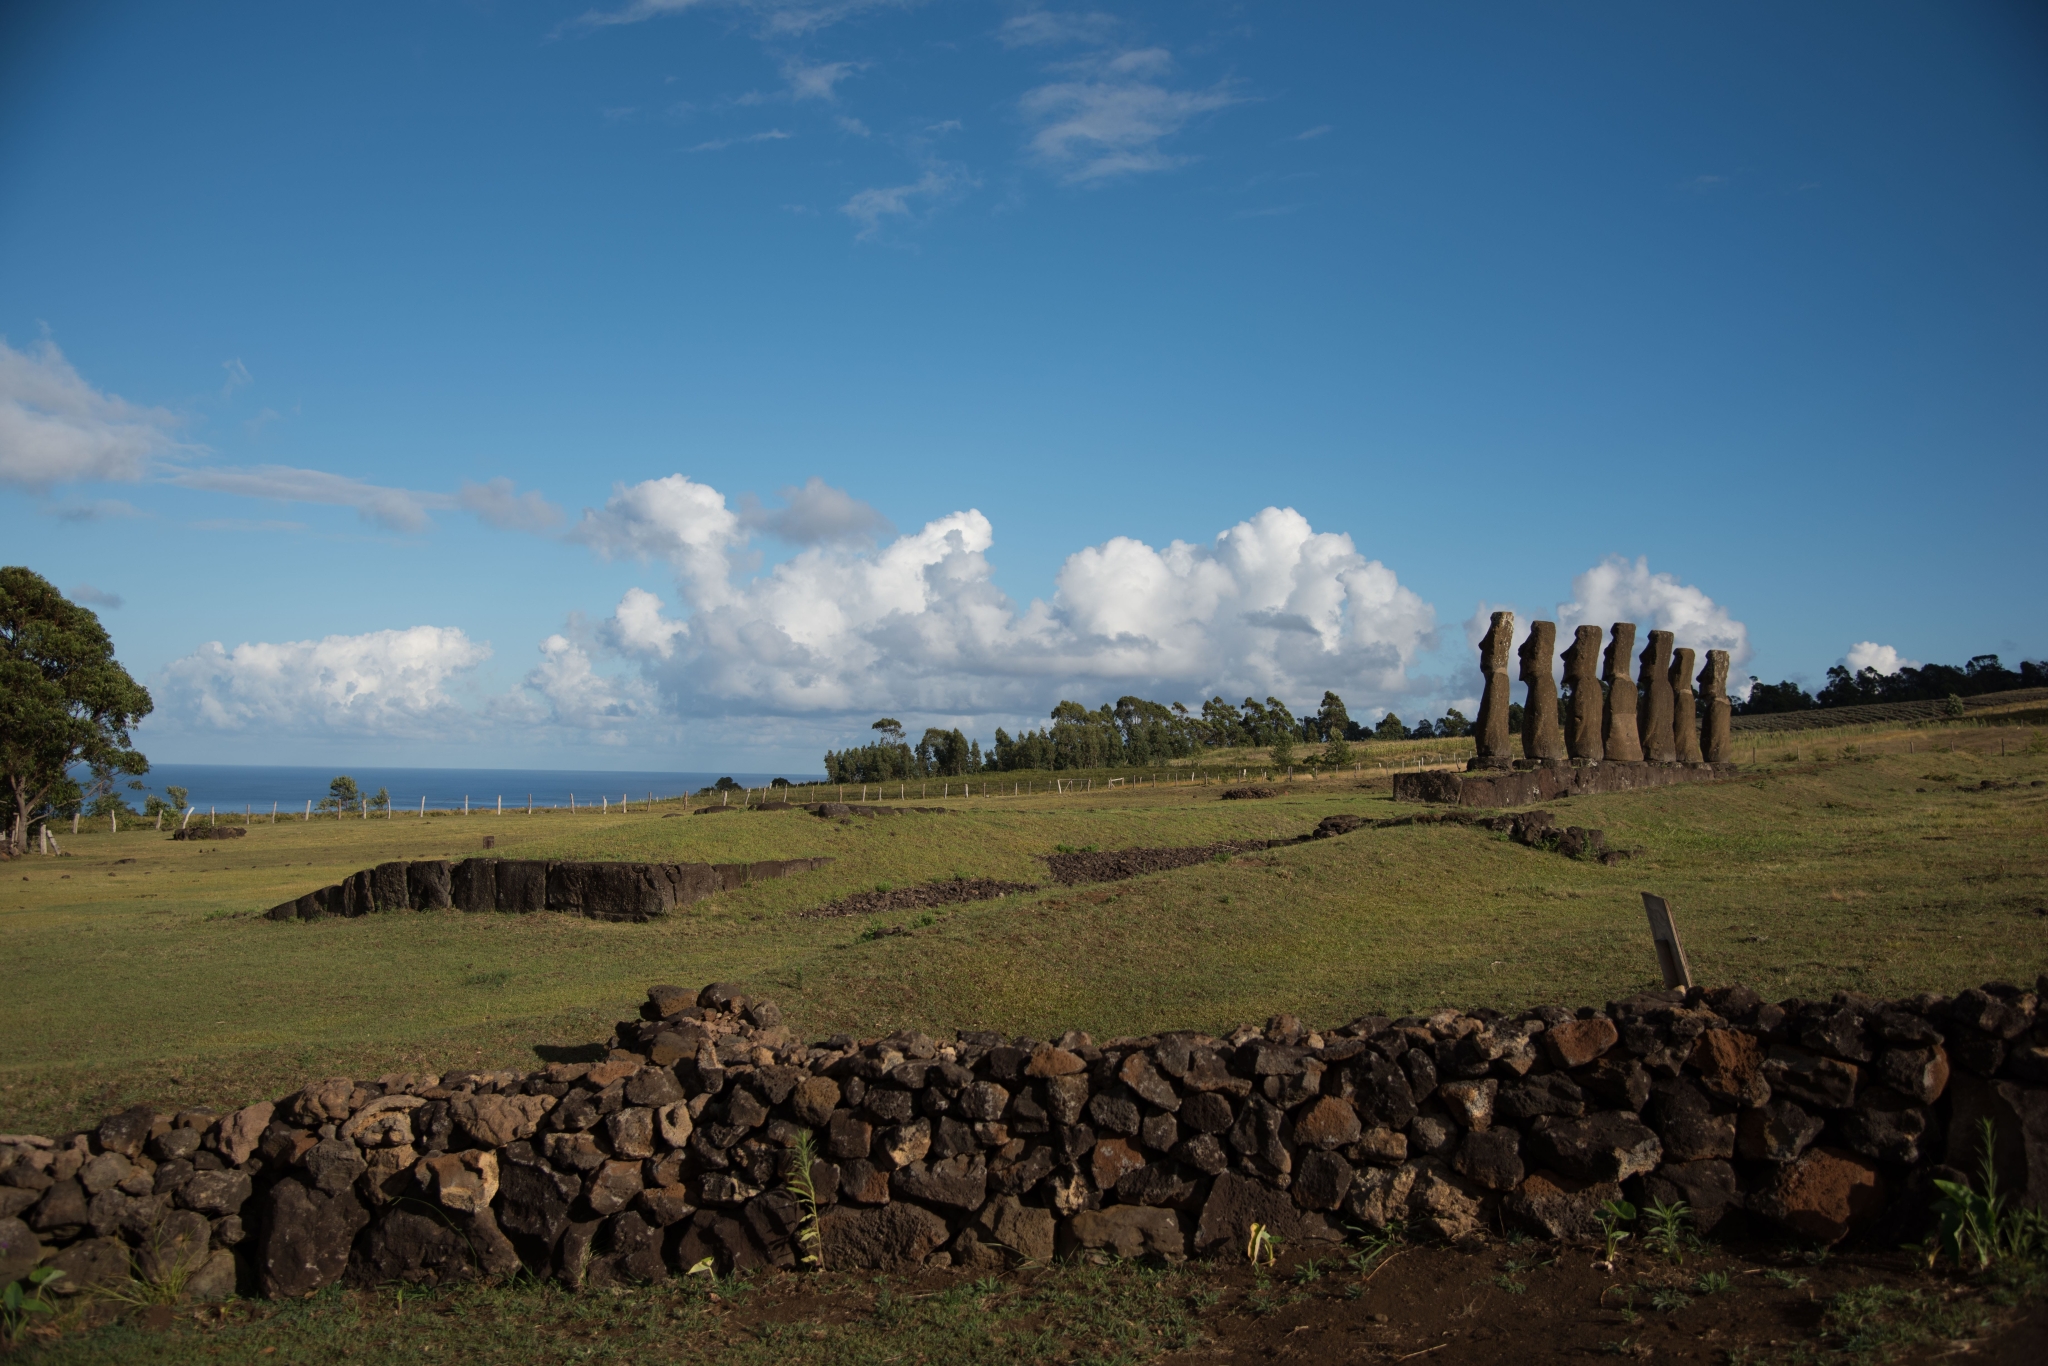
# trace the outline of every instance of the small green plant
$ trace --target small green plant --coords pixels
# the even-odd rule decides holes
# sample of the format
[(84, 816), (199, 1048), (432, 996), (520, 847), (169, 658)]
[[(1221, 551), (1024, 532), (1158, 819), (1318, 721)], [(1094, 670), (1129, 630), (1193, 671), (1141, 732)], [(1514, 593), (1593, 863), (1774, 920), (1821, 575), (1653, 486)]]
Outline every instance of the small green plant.
[(823, 1270), (821, 1223), (818, 1192), (814, 1177), (817, 1159), (814, 1139), (810, 1129), (800, 1129), (792, 1146), (793, 1168), (786, 1187), (799, 1206), (800, 1214), (796, 1236), (801, 1264), (817, 1270)]
[(1312, 1258), (1303, 1261), (1296, 1266), (1294, 1276), (1297, 1283), (1304, 1285), (1311, 1284), (1321, 1279), (1323, 1273), (1320, 1264)]
[(1512, 1274), (1504, 1272), (1494, 1278), (1493, 1285), (1511, 1294), (1519, 1295), (1527, 1292), (1528, 1286), (1525, 1282), (1517, 1280)]
[(878, 882), (875, 886), (875, 892), (883, 894), (889, 893), (893, 889), (891, 884), (887, 882)]
[(1250, 1226), (1245, 1254), (1249, 1263), (1255, 1267), (1274, 1265), (1277, 1260), (1277, 1250), (1281, 1240), (1263, 1223), (1254, 1222)]
[(1697, 1294), (1706, 1295), (1726, 1292), (1730, 1287), (1730, 1278), (1727, 1272), (1704, 1272), (1695, 1279), (1694, 1289)]
[(53, 1314), (55, 1307), (46, 1296), (51, 1284), (66, 1273), (53, 1268), (39, 1267), (29, 1271), (25, 1284), (29, 1287), (27, 1294), (23, 1289), (24, 1282), (10, 1282), (0, 1294), (0, 1336), (12, 1344), (33, 1315)]
[(1780, 1269), (1774, 1269), (1766, 1273), (1766, 1279), (1784, 1289), (1795, 1290), (1808, 1284), (1808, 1278), (1791, 1271)]
[(1683, 1291), (1673, 1288), (1657, 1289), (1653, 1294), (1650, 1301), (1653, 1308), (1661, 1312), (1676, 1312), (1690, 1306), (1692, 1302), (1691, 1297)]
[(1933, 1183), (1940, 1194), (1935, 1207), (1938, 1223), (1933, 1260), (1945, 1251), (1964, 1269), (1981, 1272), (2005, 1261), (2027, 1259), (2048, 1251), (2048, 1222), (2038, 1212), (2016, 1205), (2000, 1192), (1994, 1156), (1996, 1135), (1995, 1123), (1987, 1117), (1977, 1126), (1981, 1152), (1977, 1190), (1965, 1182), (1937, 1180)]
[(1656, 1199), (1642, 1215), (1648, 1227), (1644, 1243), (1675, 1264), (1682, 1264), (1687, 1233), (1685, 1225), (1692, 1215), (1689, 1205), (1682, 1200), (1668, 1203)]
[(1634, 1221), (1637, 1216), (1637, 1209), (1624, 1199), (1609, 1199), (1595, 1211), (1594, 1218), (1601, 1229), (1604, 1242), (1602, 1261), (1610, 1266), (1614, 1263), (1621, 1243), (1631, 1236), (1622, 1226)]

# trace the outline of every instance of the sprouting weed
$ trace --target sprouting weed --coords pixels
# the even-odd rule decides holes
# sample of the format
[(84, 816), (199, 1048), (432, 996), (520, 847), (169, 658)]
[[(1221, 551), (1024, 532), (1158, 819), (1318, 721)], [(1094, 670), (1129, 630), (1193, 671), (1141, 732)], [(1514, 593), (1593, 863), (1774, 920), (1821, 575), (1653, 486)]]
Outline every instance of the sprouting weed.
[(1806, 1286), (1809, 1278), (1790, 1271), (1779, 1269), (1766, 1271), (1766, 1279), (1783, 1288), (1790, 1290)]
[(1695, 1279), (1694, 1286), (1695, 1292), (1701, 1295), (1706, 1295), (1725, 1292), (1730, 1288), (1730, 1278), (1726, 1272), (1704, 1272)]

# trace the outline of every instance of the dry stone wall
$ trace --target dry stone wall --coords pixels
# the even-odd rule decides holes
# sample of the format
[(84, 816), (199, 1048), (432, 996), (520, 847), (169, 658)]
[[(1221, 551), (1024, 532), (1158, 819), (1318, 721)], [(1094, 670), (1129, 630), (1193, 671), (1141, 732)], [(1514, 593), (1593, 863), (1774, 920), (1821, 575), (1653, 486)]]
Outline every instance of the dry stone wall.
[(229, 1113), (136, 1106), (64, 1137), (0, 1136), (0, 1277), (50, 1261), (73, 1291), (128, 1274), (131, 1256), (151, 1275), (183, 1265), (193, 1294), (300, 1296), (334, 1283), (433, 1283), (508, 1276), (524, 1268), (578, 1288), (658, 1280), (711, 1260), (722, 1269), (796, 1265), (803, 1209), (789, 1191), (801, 1135), (814, 1145), (824, 1263), (834, 1269), (990, 1268), (1082, 1249), (1155, 1258), (1240, 1254), (1253, 1222), (1304, 1248), (1341, 1241), (1347, 1226), (1462, 1241), (1515, 1226), (1552, 1239), (1592, 1239), (1603, 1200), (1685, 1200), (1700, 1229), (1747, 1227), (1831, 1244), (1857, 1233), (1891, 1245), (1923, 1230), (1933, 1179), (1975, 1165), (1977, 1121), (1994, 1120), (2002, 1183), (2037, 1208), (2048, 1200), (2048, 1017), (2039, 1008), (2048, 977), (2029, 988), (1996, 982), (1949, 997), (1764, 1001), (1743, 987), (1650, 994), (1593, 1008), (1366, 1017), (1320, 1032), (1287, 1015), (1221, 1036), (1191, 1031), (1098, 1042), (1079, 1032), (1043, 1040), (977, 1032), (797, 1041), (773, 1004), (728, 985), (652, 988), (638, 1018), (619, 1022), (606, 1060), (514, 1072), (338, 1078)]
[(493, 859), (394, 861), (356, 872), (341, 882), (280, 904), (264, 914), (271, 920), (304, 920), (395, 911), (451, 908), (472, 912), (560, 911), (603, 920), (639, 922), (666, 915), (678, 907), (750, 883), (816, 870), (832, 862), (829, 856), (727, 864), (673, 864)]

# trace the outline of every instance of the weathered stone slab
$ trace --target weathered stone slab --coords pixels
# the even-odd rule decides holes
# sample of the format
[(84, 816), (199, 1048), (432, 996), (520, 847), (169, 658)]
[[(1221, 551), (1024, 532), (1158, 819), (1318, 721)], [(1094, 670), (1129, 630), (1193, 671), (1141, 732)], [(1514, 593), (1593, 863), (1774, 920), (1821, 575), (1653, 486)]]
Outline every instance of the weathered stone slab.
[(463, 860), (450, 871), (450, 902), (456, 909), (468, 912), (496, 911), (496, 873), (499, 860), (475, 858)]
[(527, 913), (546, 909), (548, 863), (537, 860), (498, 860), (494, 875), (495, 909), (505, 912)]
[(408, 903), (412, 909), (444, 909), (450, 907), (450, 869), (447, 861), (437, 860), (409, 862), (406, 866)]

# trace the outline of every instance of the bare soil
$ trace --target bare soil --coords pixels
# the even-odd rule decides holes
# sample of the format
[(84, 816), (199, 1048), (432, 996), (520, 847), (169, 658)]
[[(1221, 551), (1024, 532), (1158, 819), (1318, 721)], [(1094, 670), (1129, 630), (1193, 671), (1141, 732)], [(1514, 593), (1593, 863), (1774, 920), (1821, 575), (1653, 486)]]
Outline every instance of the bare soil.
[(1129, 879), (1145, 874), (1201, 864), (1223, 856), (1269, 848), (1268, 841), (1228, 841), (1211, 844), (1170, 848), (1137, 848), (1108, 852), (1060, 852), (1046, 857), (1053, 879), (1064, 886)]
[(1035, 885), (1007, 882), (984, 878), (955, 878), (908, 887), (857, 893), (812, 910), (799, 913), (798, 919), (826, 919), (878, 914), (902, 910), (914, 910), (968, 902), (995, 899), (1013, 894), (1039, 890)]

